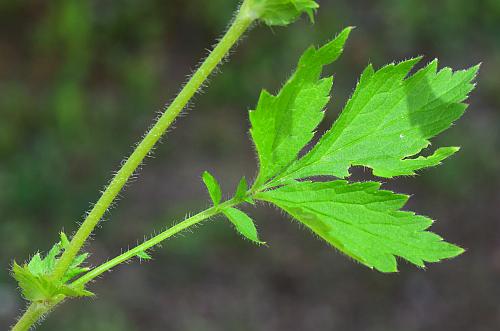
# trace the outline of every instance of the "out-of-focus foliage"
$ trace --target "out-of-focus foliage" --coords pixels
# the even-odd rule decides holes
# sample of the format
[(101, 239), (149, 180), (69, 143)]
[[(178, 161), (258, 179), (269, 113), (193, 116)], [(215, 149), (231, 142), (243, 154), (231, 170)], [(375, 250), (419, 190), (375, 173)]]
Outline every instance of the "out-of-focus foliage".
[[(230, 187), (235, 187), (243, 168), (248, 179), (255, 176), (254, 156), (248, 142), (246, 113), (263, 85), (275, 91), (306, 45), (324, 43), (344, 26), (357, 25), (343, 59), (335, 65), (336, 90), (327, 116), (334, 117), (355, 87), (356, 78), (369, 61), (378, 67), (390, 60), (422, 54), (458, 69), (483, 61), (477, 91), (471, 96), (471, 111), (465, 114), (462, 122), (435, 142), (436, 146), (460, 144), (463, 151), (437, 170), (426, 170), (417, 180), (405, 179), (392, 189), (414, 193), (411, 207), (440, 219), (435, 230), (468, 249), (461, 259), (437, 266), (422, 274), (404, 266), (397, 277), (375, 275), (330, 252), (323, 244), (277, 222), (263, 222), (258, 231), (273, 249), (258, 249), (238, 239), (224, 223), (205, 225), (202, 231), (172, 240), (155, 252), (153, 261), (142, 267), (132, 263), (97, 281), (95, 291), (101, 294), (97, 302), (80, 301), (67, 305), (47, 320), (40, 330), (233, 330), (295, 330), (318, 329), (361, 330), (490, 330), (498, 328), (498, 300), (500, 265), (498, 207), (500, 123), (500, 6), (497, 0), (392, 0), (372, 1), (322, 0), (314, 26), (305, 19), (286, 29), (257, 27), (206, 89), (207, 95), (199, 95), (188, 117), (182, 118), (141, 172), (140, 179), (131, 184), (91, 245), (93, 263), (115, 254), (153, 227), (159, 229), (184, 216), (183, 211), (204, 208), (206, 195), (196, 179), (204, 169), (218, 169), (214, 175)], [(0, 329), (5, 329), (22, 307), (8, 273), (10, 259), (26, 260), (33, 248), (48, 250), (62, 227), (69, 234), (123, 157), (142, 134), (163, 104), (171, 99), (188, 74), (225, 27), (238, 0), (22, 1), (0, 1), (0, 238)], [(264, 220), (282, 216), (270, 210), (251, 214), (254, 219)], [(119, 291), (133, 283), (137, 291)], [(353, 175), (366, 178), (361, 170)]]

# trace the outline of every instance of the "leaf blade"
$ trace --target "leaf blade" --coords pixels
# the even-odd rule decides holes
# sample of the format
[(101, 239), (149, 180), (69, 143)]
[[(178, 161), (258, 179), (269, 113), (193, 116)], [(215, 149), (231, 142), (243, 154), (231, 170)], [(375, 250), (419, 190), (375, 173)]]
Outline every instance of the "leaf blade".
[(329, 95), (334, 81), (332, 77), (320, 79), (324, 66), (333, 62), (342, 54), (343, 48), (352, 28), (345, 28), (335, 39), (318, 49), (312, 47), (308, 49), (300, 59), (297, 69), (278, 94), (274, 96), (266, 91), (262, 92), (256, 108), (249, 113), (250, 121), (252, 126), (250, 132), (258, 154), (260, 167), (258, 177), (254, 185), (260, 185), (280, 172), (296, 159), (299, 153), (314, 136), (314, 131), (324, 116), (323, 110), (330, 99)]
[(245, 196), (248, 189), (248, 184), (245, 177), (242, 177), (239, 182), (235, 192), (234, 197), (238, 199), (243, 199)]
[(255, 243), (260, 244), (265, 244), (260, 240), (258, 236), (257, 230), (253, 221), (247, 214), (240, 210), (236, 208), (229, 208), (223, 209), (223, 213), (227, 218), (235, 227), (238, 232), (244, 237)]
[(212, 175), (207, 171), (205, 171), (202, 176), (202, 179), (206, 187), (210, 197), (214, 205), (215, 206), (216, 206), (221, 202), (222, 196), (222, 192), (219, 184), (213, 175)]
[(410, 70), (419, 62), (420, 57), (395, 64), (388, 65), (375, 72), (370, 65), (363, 73), (354, 94), (333, 126), (320, 140), (312, 150), (288, 169), (283, 177), (296, 179), (322, 175), (344, 178), (349, 176), (349, 167), (354, 166), (365, 166), (371, 168), (376, 176), (387, 178), (404, 175), (413, 175), (420, 169), (435, 166), (458, 150), (456, 147), (447, 147), (437, 150), (429, 157), (420, 156), (412, 158), (430, 145), (429, 139), (450, 127), (452, 123), (462, 116), (467, 107), (463, 102), (475, 86), (473, 82), (477, 74), (478, 66), (465, 70), (453, 72), (448, 68), (437, 71), (437, 61), (434, 61), (410, 77), (406, 78)]
[(424, 267), (425, 262), (435, 262), (462, 254), (463, 249), (445, 242), (436, 234), (426, 231), (432, 223), (431, 219), (401, 210), (409, 197), (380, 189), (380, 183), (370, 182), (349, 184), (345, 181), (333, 181), (331, 182), (301, 182), (261, 193), (255, 198), (273, 203), (291, 215), (339, 250), (365, 265), (383, 272), (397, 272), (396, 256), (401, 257), (420, 267)]

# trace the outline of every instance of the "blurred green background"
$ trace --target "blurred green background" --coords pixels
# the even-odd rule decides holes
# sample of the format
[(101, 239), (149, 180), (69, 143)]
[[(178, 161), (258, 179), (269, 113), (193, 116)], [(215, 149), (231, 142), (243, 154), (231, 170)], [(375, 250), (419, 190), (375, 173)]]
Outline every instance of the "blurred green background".
[[(500, 330), (500, 225), (498, 211), (500, 204), (500, 1), (496, 0), (340, 0), (322, 1), (315, 26), (303, 20), (286, 29), (256, 26), (191, 107), (188, 116), (182, 117), (122, 196), (88, 247), (94, 265), (116, 254), (151, 232), (183, 218), (186, 212), (200, 210), (209, 204), (199, 175), (206, 169), (218, 176), (228, 196), (242, 174), (252, 179), (256, 171), (255, 157), (248, 136), (247, 110), (254, 106), (261, 87), (275, 91), (291, 72), (301, 52), (312, 43), (318, 45), (332, 38), (343, 26), (357, 25), (341, 60), (328, 70), (336, 73), (335, 93), (324, 128), (332, 122), (353, 89), (360, 72), (369, 61), (376, 66), (422, 54), (427, 61), (437, 57), (443, 65), (459, 69), (483, 62), (478, 88), (470, 99), (471, 108), (457, 125), (434, 141), (434, 145), (462, 145), (463, 151), (440, 167), (422, 172), (418, 177), (386, 181), (385, 187), (414, 195), (407, 207), (438, 220), (432, 229), (469, 250), (462, 257), (434, 265), (424, 272), (402, 262), (399, 274), (385, 276), (352, 262), (283, 217), (281, 213), (264, 206), (247, 210), (258, 222), (261, 236), (270, 246), (258, 248), (240, 239), (222, 219), (175, 238), (154, 251), (154, 262), (124, 264), (92, 285), (97, 299), (70, 301), (50, 316), (38, 330), (106, 331), (161, 330), (206, 331), (217, 330), (310, 330), (375, 331)], [(8, 270), (13, 258), (23, 262), (34, 252), (50, 248), (62, 228), (71, 233), (119, 164), (167, 101), (172, 99), (179, 87), (224, 29), (238, 0), (129, 0), (113, 1), (55, 0), (49, 1), (1, 0), (0, 11), (0, 330), (5, 330), (24, 307)], [(354, 178), (366, 178), (367, 172), (357, 168)]]

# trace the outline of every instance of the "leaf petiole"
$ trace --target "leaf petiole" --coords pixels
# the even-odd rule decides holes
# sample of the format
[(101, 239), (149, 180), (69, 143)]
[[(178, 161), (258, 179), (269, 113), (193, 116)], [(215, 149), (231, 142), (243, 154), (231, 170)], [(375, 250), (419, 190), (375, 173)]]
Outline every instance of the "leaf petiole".
[(129, 260), (137, 256), (141, 252), (146, 251), (159, 244), (165, 240), (187, 229), (188, 228), (220, 214), (226, 209), (237, 205), (243, 202), (243, 200), (233, 198), (218, 205), (214, 206), (188, 218), (146, 241), (122, 254), (91, 270), (70, 284), (73, 286), (83, 286), (102, 274), (110, 270), (116, 266)]

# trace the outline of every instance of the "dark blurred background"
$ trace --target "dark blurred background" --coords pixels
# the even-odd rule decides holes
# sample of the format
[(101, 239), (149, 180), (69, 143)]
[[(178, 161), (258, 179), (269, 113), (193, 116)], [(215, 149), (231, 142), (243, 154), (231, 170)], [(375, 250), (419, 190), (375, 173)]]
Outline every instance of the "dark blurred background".
[[(422, 54), (427, 61), (437, 57), (443, 65), (459, 69), (483, 62), (478, 88), (470, 99), (471, 108), (453, 128), (434, 141), (434, 145), (461, 145), (462, 151), (440, 167), (424, 171), (417, 177), (386, 181), (386, 187), (414, 195), (407, 207), (438, 220), (432, 229), (469, 250), (461, 258), (432, 265), (425, 272), (402, 262), (399, 274), (383, 275), (352, 262), (266, 206), (246, 209), (257, 221), (261, 236), (270, 247), (257, 247), (240, 239), (222, 219), (170, 240), (154, 252), (154, 262), (124, 264), (91, 286), (98, 295), (96, 299), (71, 301), (56, 310), (37, 330), (107, 331), (160, 330), (206, 331), (219, 330), (310, 330), (375, 331), (500, 330), (500, 226), (498, 210), (500, 203), (500, 113), (500, 1), (496, 0), (339, 0), (323, 1), (314, 26), (303, 20), (285, 29), (257, 26), (194, 103), (187, 115), (180, 119), (132, 184), (127, 189), (88, 247), (93, 265), (115, 255), (147, 234), (180, 220), (189, 211), (199, 211), (209, 203), (199, 176), (206, 169), (217, 175), (229, 196), (241, 175), (253, 178), (257, 167), (248, 134), (247, 110), (254, 106), (261, 87), (275, 92), (291, 72), (301, 52), (311, 44), (322, 44), (347, 25), (356, 25), (343, 57), (328, 70), (336, 73), (335, 96), (322, 129), (330, 125), (349, 96), (363, 67), (371, 61), (376, 66)], [(13, 257), (22, 262), (37, 250), (46, 251), (57, 239), (58, 230), (74, 231), (84, 211), (98, 198), (99, 192), (162, 107), (176, 92), (224, 29), (238, 0), (133, 0), (111, 1), (54, 0), (50, 1), (1, 0), (0, 7), (0, 329), (5, 330), (25, 306), (8, 271)], [(368, 171), (356, 169), (355, 178), (364, 178)]]

